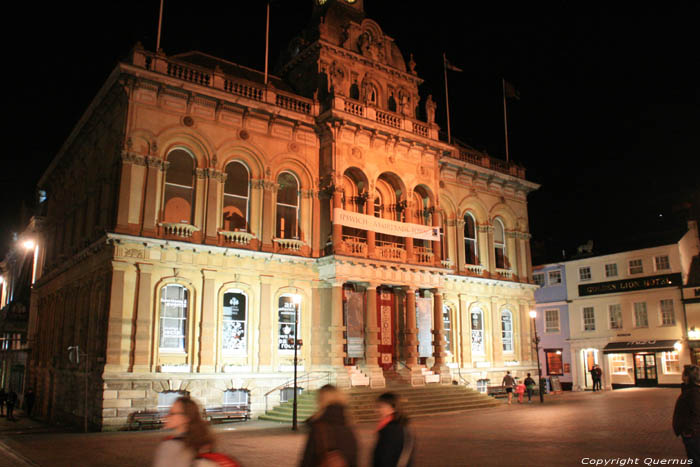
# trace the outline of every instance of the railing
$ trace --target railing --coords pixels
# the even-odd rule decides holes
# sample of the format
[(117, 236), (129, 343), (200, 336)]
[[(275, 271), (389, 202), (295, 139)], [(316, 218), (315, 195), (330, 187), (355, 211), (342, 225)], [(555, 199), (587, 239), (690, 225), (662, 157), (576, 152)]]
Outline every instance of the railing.
[(199, 70), (174, 63), (168, 61), (167, 66), (167, 75), (183, 80), (188, 81), (205, 86), (210, 86), (211, 78), (210, 74)]
[(417, 263), (422, 264), (433, 264), (434, 260), (434, 255), (431, 248), (427, 247), (415, 247), (414, 250)]
[(345, 100), (344, 103), (344, 111), (348, 113), (362, 117), (364, 117), (365, 113), (364, 107), (360, 104)]
[(239, 231), (219, 231), (219, 234), (224, 237), (226, 242), (244, 245), (248, 246), (252, 239), (256, 238), (255, 234), (247, 232)]
[(376, 116), (377, 122), (396, 128), (401, 128), (401, 124), (402, 120), (401, 117), (394, 115), (378, 110), (377, 109)]
[[(325, 380), (326, 385), (331, 383), (331, 371), (312, 371), (296, 377), (297, 384), (297, 388), (304, 388), (305, 383), (307, 391), (310, 383)], [(274, 392), (287, 388), (294, 384), (294, 379), (290, 379), (284, 383), (272, 389), (264, 394), (265, 402), (265, 411), (268, 412), (268, 396)]]
[(510, 270), (497, 268), (496, 270), (496, 274), (501, 278), (510, 280), (513, 276), (513, 272)]
[(406, 261), (406, 250), (400, 244), (391, 242), (381, 241), (376, 241), (376, 254), (379, 258), (388, 260), (397, 261)]
[(163, 222), (159, 224), (163, 229), (163, 231), (166, 235), (170, 235), (185, 238), (190, 238), (196, 232), (200, 230), (198, 227), (189, 224), (181, 223), (169, 223)]
[(452, 268), (454, 264), (452, 260), (448, 258), (448, 259), (441, 260), (441, 265), (445, 268)]
[(523, 178), (525, 177), (525, 169), (521, 166), (474, 151), (459, 150), (459, 151), (446, 152), (444, 155), (475, 165), (495, 170), (499, 172)]
[(343, 235), (343, 241), (347, 251), (347, 253), (354, 255), (361, 256), (366, 256), (367, 250), (367, 244), (364, 238), (347, 235)]
[(429, 135), (429, 127), (416, 122), (413, 122), (412, 129), (413, 127), (413, 133), (420, 135), (418, 136), (428, 137)]
[(273, 242), (277, 244), (279, 249), (284, 249), (293, 251), (297, 252), (301, 250), (301, 248), (306, 244), (301, 240), (297, 239), (293, 239), (273, 238)]
[(302, 101), (298, 99), (278, 94), (277, 93), (276, 98), (276, 105), (286, 109), (302, 113), (309, 114), (311, 113), (312, 107), (310, 103)]
[(485, 269), (485, 267), (481, 265), (472, 265), (466, 264), (468, 265), (465, 265), (466, 270), (469, 274), (481, 276), (483, 273)]
[(239, 82), (226, 79), (224, 82), (224, 90), (231, 93), (254, 100), (261, 101), (263, 100), (264, 91), (262, 89)]

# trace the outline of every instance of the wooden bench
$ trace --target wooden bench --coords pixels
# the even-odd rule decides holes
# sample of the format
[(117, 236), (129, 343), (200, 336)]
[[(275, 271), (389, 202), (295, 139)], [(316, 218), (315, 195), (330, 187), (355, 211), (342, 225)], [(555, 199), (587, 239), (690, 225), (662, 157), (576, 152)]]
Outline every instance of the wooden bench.
[(205, 415), (207, 419), (211, 421), (220, 420), (246, 420), (250, 419), (250, 406), (247, 404), (242, 404), (238, 405), (228, 405), (205, 408)]
[(151, 411), (150, 410), (134, 412), (129, 417), (129, 429), (136, 429), (140, 430), (145, 427), (150, 428), (159, 428), (164, 422), (169, 410), (165, 410)]

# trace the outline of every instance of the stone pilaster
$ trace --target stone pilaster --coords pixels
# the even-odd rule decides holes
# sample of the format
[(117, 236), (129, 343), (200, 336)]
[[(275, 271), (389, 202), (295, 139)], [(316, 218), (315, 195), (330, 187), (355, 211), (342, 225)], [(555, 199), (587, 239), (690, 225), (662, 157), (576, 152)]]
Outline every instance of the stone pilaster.
[(379, 353), (378, 348), (379, 338), (378, 340), (379, 329), (377, 321), (377, 284), (370, 283), (366, 289), (366, 308), (365, 331), (365, 360), (362, 366), (363, 370), (370, 379), (370, 387), (375, 388), (381, 388), (386, 386), (385, 379), (381, 368), (378, 363)]
[(202, 302), (201, 325), (201, 335), (198, 359), (197, 371), (201, 373), (215, 371), (217, 349), (219, 340), (217, 335), (218, 311), (219, 309), (217, 301), (214, 275), (216, 271), (202, 269)]
[(272, 276), (264, 275), (260, 275), (260, 314), (258, 318), (259, 328), (258, 350), (259, 354), (258, 359), (258, 371), (270, 371), (272, 366), (273, 336), (276, 331), (272, 325), (272, 315), (273, 311), (272, 304), (271, 284)]
[(118, 261), (112, 261), (112, 276), (109, 317), (107, 333), (105, 372), (121, 372), (128, 371), (130, 355), (134, 304), (127, 299), (133, 297), (136, 279), (135, 268), (130, 264)]
[(492, 354), (492, 364), (495, 366), (503, 366), (504, 361), (503, 356), (502, 331), (502, 325), (500, 313), (497, 300), (493, 297), (490, 304), (491, 308), (491, 326)]
[(136, 317), (135, 323), (136, 327), (134, 335), (133, 358), (132, 372), (150, 372), (154, 370), (153, 365), (153, 356), (151, 350), (154, 312), (153, 314), (152, 305), (154, 300), (153, 293), (153, 264), (138, 263), (138, 291)]
[(399, 371), (409, 381), (412, 386), (419, 386), (425, 384), (425, 379), (421, 373), (421, 369), (418, 363), (418, 349), (416, 313), (416, 305), (415, 294), (416, 290), (412, 288), (406, 288), (406, 313), (405, 346), (404, 353), (406, 356), (406, 368), (402, 367)]
[(343, 283), (340, 281), (332, 283), (331, 294), (331, 305), (328, 310), (331, 313), (329, 330), (330, 364), (335, 372), (335, 376), (336, 386), (343, 388), (350, 388), (350, 380), (349, 375), (344, 366), (344, 338), (343, 333), (345, 330), (343, 323), (343, 310), (342, 291)]
[(443, 299), (442, 292), (438, 289), (433, 290), (433, 298), (434, 314), (433, 318), (434, 326), (433, 332), (434, 360), (434, 364), (431, 370), (435, 373), (440, 375), (441, 382), (445, 383), (449, 383), (451, 379), (451, 374), (445, 362), (445, 337), (443, 317)]

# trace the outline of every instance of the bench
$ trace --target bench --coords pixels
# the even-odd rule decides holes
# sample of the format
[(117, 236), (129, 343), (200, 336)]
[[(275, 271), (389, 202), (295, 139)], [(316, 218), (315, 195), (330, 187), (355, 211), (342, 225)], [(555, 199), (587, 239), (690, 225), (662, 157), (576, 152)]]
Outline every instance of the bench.
[(250, 419), (250, 406), (247, 404), (242, 404), (238, 405), (228, 405), (205, 408), (205, 415), (207, 419), (211, 421), (220, 420), (246, 420)]
[(150, 428), (158, 428), (163, 424), (169, 410), (165, 409), (166, 410), (150, 411), (140, 411), (130, 414), (129, 419), (129, 429), (136, 429), (140, 430), (145, 427)]

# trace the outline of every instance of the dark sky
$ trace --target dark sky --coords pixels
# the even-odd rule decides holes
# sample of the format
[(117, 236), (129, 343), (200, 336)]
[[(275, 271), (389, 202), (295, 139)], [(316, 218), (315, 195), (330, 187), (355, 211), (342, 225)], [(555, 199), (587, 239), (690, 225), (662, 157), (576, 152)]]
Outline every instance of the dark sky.
[[(444, 87), (441, 52), (465, 72), (449, 74), (453, 135), (498, 157), (504, 157), (501, 76), (516, 85), (522, 98), (508, 105), (511, 159), (526, 166), (527, 178), (543, 186), (529, 197), (532, 240), (555, 251), (573, 247), (590, 239), (600, 242), (662, 227), (662, 221), (671, 217), (673, 205), (698, 190), (700, 152), (695, 140), (700, 126), (697, 24), (699, 2), (663, 2), (669, 5), (623, 7), (565, 2), (540, 6), (530, 2), (514, 7), (502, 2), (416, 2), (396, 0), (365, 0), (367, 15), (378, 22), (386, 34), (393, 37), (405, 56), (413, 52), (419, 74), (424, 80), (421, 95), (432, 93), (438, 105), (437, 122), (445, 129)], [(7, 94), (10, 104), (5, 151), (6, 169), (0, 174), (4, 195), (0, 226), (0, 254), (9, 245), (11, 232), (19, 229), (21, 201), (31, 202), (35, 184), (118, 60), (123, 59), (139, 39), (147, 49), (154, 50), (159, 1), (50, 2), (40, 5), (27, 2), (6, 9), (5, 18), (15, 18), (22, 33), (5, 28)], [(264, 58), (265, 3), (261, 1), (220, 1), (176, 2), (165, 0), (162, 46), (167, 55), (197, 49), (262, 71)], [(306, 25), (311, 11), (312, 0), (283, 0), (273, 3), (271, 18), (271, 64), (294, 34)]]

